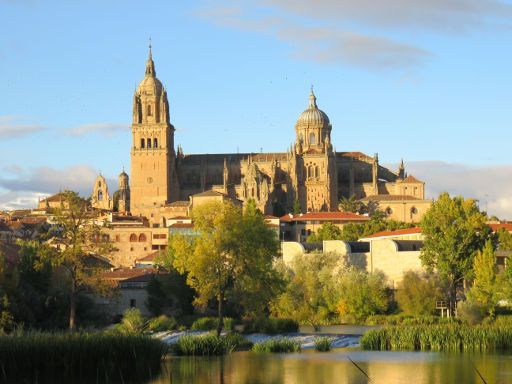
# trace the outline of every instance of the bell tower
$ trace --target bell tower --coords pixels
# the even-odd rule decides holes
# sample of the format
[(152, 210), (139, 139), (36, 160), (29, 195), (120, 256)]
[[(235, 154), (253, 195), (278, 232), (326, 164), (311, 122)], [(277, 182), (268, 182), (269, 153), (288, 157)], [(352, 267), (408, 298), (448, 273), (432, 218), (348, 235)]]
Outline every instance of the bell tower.
[(145, 76), (136, 89), (133, 100), (132, 144), (131, 153), (131, 212), (136, 215), (141, 214), (149, 217), (148, 211), (164, 205), (176, 199), (174, 187), (177, 181), (175, 167), (174, 134), (175, 130), (169, 119), (169, 107), (166, 90), (156, 76), (155, 66), (152, 57), (151, 42), (149, 48), (149, 54), (146, 64)]

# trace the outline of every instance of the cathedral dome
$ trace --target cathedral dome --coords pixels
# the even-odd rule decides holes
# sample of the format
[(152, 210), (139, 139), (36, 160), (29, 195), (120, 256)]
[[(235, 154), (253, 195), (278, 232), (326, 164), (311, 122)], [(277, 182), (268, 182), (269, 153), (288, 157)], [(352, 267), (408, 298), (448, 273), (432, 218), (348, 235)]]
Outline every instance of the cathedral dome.
[(326, 113), (321, 110), (317, 107), (316, 101), (316, 97), (311, 89), (311, 93), (309, 99), (309, 106), (299, 117), (296, 124), (299, 125), (320, 125), (322, 126), (329, 125), (329, 119)]
[(160, 95), (162, 91), (162, 84), (156, 76), (155, 66), (152, 59), (151, 44), (149, 50), (149, 56), (146, 65), (145, 77), (139, 84), (137, 90), (137, 94), (147, 94)]

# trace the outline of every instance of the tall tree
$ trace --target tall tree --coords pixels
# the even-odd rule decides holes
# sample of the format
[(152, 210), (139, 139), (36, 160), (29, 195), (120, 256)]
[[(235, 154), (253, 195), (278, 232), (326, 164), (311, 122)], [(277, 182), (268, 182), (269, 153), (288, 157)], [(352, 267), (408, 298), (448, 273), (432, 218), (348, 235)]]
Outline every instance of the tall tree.
[(339, 207), (340, 211), (344, 212), (357, 213), (364, 209), (365, 205), (360, 200), (356, 199), (355, 195), (353, 195), (348, 198), (344, 197), (344, 196), (340, 199), (339, 203)]
[(448, 193), (442, 193), (426, 213), (421, 222), (422, 232), (425, 238), (420, 257), (424, 266), (431, 270), (435, 269), (441, 278), (446, 280), (448, 284), (450, 310), (453, 312), (457, 299), (457, 287), (472, 270), (474, 256), (477, 251), (482, 248), (485, 242), (490, 236), (490, 229), (486, 224), (486, 215), (481, 213), (475, 201), (471, 199), (465, 199), (460, 196), (451, 198)]
[(187, 273), (187, 283), (197, 291), (196, 303), (204, 306), (211, 300), (216, 299), (218, 307), (218, 336), (223, 331), (224, 305), (228, 294), (243, 292), (245, 297), (250, 299), (243, 303), (253, 312), (262, 312), (262, 305), (268, 304), (268, 288), (272, 293), (273, 287), (278, 287), (278, 277), (273, 270), (273, 260), (278, 251), (278, 242), (275, 233), (266, 226), (263, 215), (249, 205), (245, 213), (239, 207), (229, 202), (210, 201), (194, 208), (192, 214), (195, 229), (198, 233), (197, 237), (176, 236), (172, 245), (174, 253), (174, 266), (181, 273)]
[(108, 239), (102, 235), (100, 226), (95, 223), (96, 214), (88, 208), (88, 203), (75, 192), (66, 190), (62, 195), (62, 203), (60, 208), (56, 210), (54, 218), (54, 225), (51, 238), (42, 253), (44, 261), (49, 261), (53, 267), (64, 269), (66, 277), (70, 308), (69, 319), (69, 330), (74, 331), (76, 327), (76, 319), (77, 297), (83, 292), (90, 292), (107, 293), (108, 285), (102, 280), (100, 275), (103, 269), (92, 256), (97, 255), (106, 255), (111, 249)]
[(469, 297), (474, 300), (486, 306), (491, 316), (494, 314), (494, 309), (496, 304), (497, 298), (496, 280), (497, 278), (495, 260), (495, 251), (491, 240), (487, 240), (483, 249), (478, 251), (474, 259), (473, 266), (474, 278), (473, 285), (469, 292)]

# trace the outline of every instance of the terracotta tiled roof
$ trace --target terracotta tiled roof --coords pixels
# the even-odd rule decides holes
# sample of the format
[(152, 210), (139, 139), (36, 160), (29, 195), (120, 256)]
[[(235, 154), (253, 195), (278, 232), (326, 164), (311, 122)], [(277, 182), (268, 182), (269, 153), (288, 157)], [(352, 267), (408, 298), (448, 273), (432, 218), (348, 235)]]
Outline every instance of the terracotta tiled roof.
[(176, 201), (168, 204), (165, 206), (174, 207), (188, 207), (190, 204), (191, 203), (187, 200), (183, 200), (185, 201)]
[(43, 201), (54, 202), (60, 202), (62, 198), (62, 193), (58, 193), (43, 199)]
[(223, 196), (227, 196), (223, 193), (212, 190), (208, 190), (200, 193), (198, 193), (193, 195), (193, 197), (212, 197)]
[(419, 180), (412, 175), (408, 175), (402, 182), (407, 183), (423, 183), (423, 182)]
[(384, 237), (403, 236), (407, 235), (418, 234), (422, 232), (422, 231), (420, 227), (412, 227), (414, 228), (409, 228), (391, 231), (383, 231), (364, 237), (367, 238), (375, 238)]
[(492, 224), (488, 224), (494, 233), (495, 232), (502, 228), (506, 229), (507, 231), (512, 232), (512, 223), (494, 223)]
[(119, 269), (116, 269), (108, 271), (103, 274), (103, 278), (109, 280), (122, 281), (136, 277), (143, 276), (150, 276), (162, 273), (162, 271), (158, 269), (152, 268), (123, 268)]
[(373, 158), (361, 152), (357, 151), (353, 151), (349, 152), (337, 152), (336, 155), (338, 156), (345, 157), (356, 158), (354, 159), (362, 158), (366, 160), (370, 160), (373, 159)]
[(168, 221), (169, 220), (191, 220), (191, 218), (186, 216), (176, 216), (174, 217), (169, 217)]
[(193, 228), (193, 224), (191, 223), (174, 223), (169, 226), (169, 228)]
[(373, 195), (365, 197), (360, 200), (367, 201), (394, 201), (413, 200), (423, 200), (414, 196), (408, 195), (387, 195), (381, 194), (383, 195)]
[(21, 221), (23, 224), (36, 225), (46, 222), (46, 217), (24, 217), (26, 218), (22, 218)]
[(349, 221), (366, 221), (370, 220), (368, 216), (360, 215), (354, 213), (344, 212), (311, 212), (300, 215), (300, 214), (291, 215), (291, 214), (282, 216), (279, 221), (283, 222), (310, 221)]
[(150, 262), (154, 261), (155, 258), (159, 255), (160, 251), (156, 251), (149, 254), (142, 258), (135, 260), (138, 262)]

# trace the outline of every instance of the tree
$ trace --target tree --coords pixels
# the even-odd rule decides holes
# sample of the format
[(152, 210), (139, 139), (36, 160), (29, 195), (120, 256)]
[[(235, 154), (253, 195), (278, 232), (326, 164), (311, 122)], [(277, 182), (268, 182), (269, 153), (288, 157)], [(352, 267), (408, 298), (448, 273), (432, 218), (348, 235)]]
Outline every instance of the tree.
[(301, 212), (301, 208), (300, 203), (298, 199), (296, 199), (294, 200), (293, 209), (293, 214), (300, 214)]
[(76, 327), (76, 320), (77, 298), (81, 292), (95, 292), (104, 294), (109, 291), (109, 286), (102, 280), (100, 275), (103, 270), (92, 256), (97, 254), (106, 255), (111, 249), (109, 242), (101, 233), (101, 229), (95, 222), (96, 214), (88, 209), (87, 201), (80, 197), (76, 192), (70, 191), (61, 192), (63, 202), (62, 206), (55, 211), (54, 221), (55, 225), (50, 239), (46, 247), (42, 248), (43, 261), (49, 261), (54, 268), (64, 269), (67, 282), (66, 286), (69, 298), (69, 330), (74, 331)]
[(442, 288), (438, 276), (434, 274), (423, 274), (413, 271), (407, 271), (404, 275), (396, 290), (395, 297), (399, 307), (405, 314), (414, 316), (429, 315), (435, 314), (436, 310), (436, 301), (443, 299)]
[(486, 216), (481, 212), (473, 199), (465, 199), (461, 196), (452, 198), (448, 193), (442, 193), (426, 213), (421, 222), (422, 232), (425, 238), (423, 247), (420, 256), (423, 265), (430, 270), (436, 269), (441, 278), (446, 280), (448, 284), (450, 310), (454, 310), (457, 298), (457, 287), (472, 270), (474, 255), (484, 244), (490, 236), (490, 229), (486, 224)]
[(344, 196), (340, 199), (339, 203), (339, 207), (340, 211), (344, 212), (357, 213), (361, 211), (364, 207), (365, 205), (360, 200), (356, 199), (355, 195), (353, 195), (348, 198), (344, 197)]
[(306, 241), (310, 243), (321, 242), (325, 240), (337, 240), (341, 239), (342, 232), (340, 228), (330, 222), (325, 222), (316, 232), (309, 235)]
[(364, 319), (370, 315), (386, 313), (389, 307), (390, 299), (389, 291), (386, 286), (386, 282), (384, 274), (380, 273), (368, 273), (364, 271), (352, 268), (342, 275), (337, 284), (338, 298), (337, 307), (338, 311), (341, 316), (350, 316), (358, 320)]
[(495, 251), (491, 240), (487, 240), (483, 249), (478, 251), (477, 252), (473, 262), (473, 268), (474, 278), (473, 285), (468, 294), (469, 298), (487, 307), (490, 315), (493, 316), (495, 307), (497, 300), (497, 294), (496, 279), (497, 279), (495, 263)]
[(497, 232), (496, 231), (497, 249), (500, 250), (512, 250), (512, 235), (507, 229), (503, 228), (499, 228)]
[(274, 257), (278, 251), (278, 242), (275, 232), (266, 226), (264, 216), (250, 204), (243, 214), (241, 208), (229, 202), (210, 201), (195, 207), (192, 213), (195, 229), (199, 232), (196, 237), (177, 236), (172, 245), (174, 256), (173, 266), (181, 273), (187, 273), (187, 283), (198, 293), (195, 303), (204, 306), (212, 299), (217, 300), (219, 321), (217, 331), (219, 336), (223, 328), (224, 304), (228, 294), (243, 292), (246, 299), (243, 304), (253, 312), (265, 313), (263, 306), (267, 304), (269, 292), (273, 295), (279, 288), (279, 277), (273, 268)]

